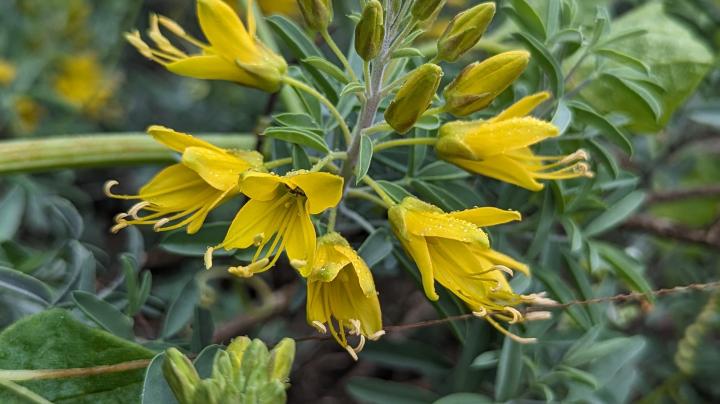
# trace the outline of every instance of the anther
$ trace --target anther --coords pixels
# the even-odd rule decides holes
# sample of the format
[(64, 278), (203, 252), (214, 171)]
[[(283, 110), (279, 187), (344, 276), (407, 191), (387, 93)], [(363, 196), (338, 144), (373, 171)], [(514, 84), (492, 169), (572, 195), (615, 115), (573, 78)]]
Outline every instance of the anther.
[(295, 259), (291, 259), (290, 261), (290, 265), (297, 270), (299, 270), (299, 271), (303, 269), (307, 266), (307, 261), (305, 260)]
[(361, 335), (361, 322), (357, 319), (351, 319), (349, 320), (350, 324), (354, 327), (349, 331), (350, 335)]
[(357, 353), (353, 350), (353, 348), (347, 345), (344, 346), (344, 347), (350, 355), (356, 362), (358, 359)]
[(377, 340), (381, 337), (386, 334), (386, 331), (384, 330), (380, 330), (368, 336), (368, 340), (369, 339), (374, 341)]
[(532, 294), (523, 296), (523, 300), (528, 300), (530, 304), (534, 305), (545, 306), (556, 306), (560, 305), (560, 303), (550, 298), (546, 297), (546, 292), (542, 292), (537, 294)]
[(150, 205), (150, 203), (146, 201), (142, 201), (142, 202), (137, 203), (130, 208), (127, 213), (130, 216), (137, 220), (141, 219), (136, 215), (140, 212), (139, 211), (146, 207)]
[(322, 334), (326, 334), (327, 333), (327, 329), (325, 325), (322, 322), (315, 320), (311, 322), (311, 324), (316, 330)]
[(211, 268), (213, 264), (212, 263), (212, 256), (214, 251), (214, 247), (208, 247), (205, 252), (204, 255), (204, 263), (206, 270)]
[(583, 149), (578, 149), (578, 150), (559, 161), (562, 163), (567, 163), (582, 160), (588, 160), (589, 156), (587, 152)]
[(118, 185), (120, 183), (116, 180), (110, 180), (106, 181), (103, 187), (104, 194), (109, 197), (113, 197), (113, 194), (111, 190), (114, 186)]
[(157, 232), (161, 231), (162, 226), (166, 225), (169, 221), (170, 223), (170, 219), (166, 218), (161, 218), (163, 219), (159, 219), (153, 226), (153, 230)]
[(357, 353), (361, 352), (365, 345), (366, 341), (366, 340), (365, 336), (361, 335), (360, 336), (360, 340), (357, 346), (353, 350)]
[(170, 31), (174, 34), (181, 37), (186, 35), (184, 29), (178, 24), (174, 21), (166, 17), (161, 15), (157, 15), (158, 21), (161, 25)]
[(128, 217), (128, 214), (124, 212), (123, 212), (116, 214), (113, 219), (114, 222), (118, 223), (123, 222), (126, 217)]
[(492, 268), (498, 270), (499, 270), (507, 274), (511, 277), (514, 276), (514, 272), (509, 268), (505, 266), (501, 265), (496, 265)]
[(548, 320), (552, 318), (552, 313), (548, 311), (532, 311), (534, 312), (529, 312), (525, 314), (523, 321), (541, 321)]
[(111, 227), (110, 232), (114, 234), (118, 233), (121, 229), (128, 227), (128, 223), (124, 221), (122, 221)]
[(486, 311), (488, 310), (483, 307), (481, 307), (480, 310), (476, 311), (473, 311), (472, 314), (477, 317), (482, 318), (486, 316), (488, 312)]
[(145, 57), (152, 60), (155, 60), (152, 50), (141, 38), (139, 31), (136, 30), (132, 32), (125, 34), (125, 39), (141, 53)]
[(504, 311), (508, 312), (512, 315), (513, 319), (509, 321), (509, 324), (514, 324), (522, 320), (522, 314), (516, 309), (512, 307), (507, 307), (507, 306), (503, 308)]
[(591, 169), (589, 165), (585, 163), (579, 163), (574, 168), (575, 172), (583, 176), (590, 178), (594, 177), (594, 173)]

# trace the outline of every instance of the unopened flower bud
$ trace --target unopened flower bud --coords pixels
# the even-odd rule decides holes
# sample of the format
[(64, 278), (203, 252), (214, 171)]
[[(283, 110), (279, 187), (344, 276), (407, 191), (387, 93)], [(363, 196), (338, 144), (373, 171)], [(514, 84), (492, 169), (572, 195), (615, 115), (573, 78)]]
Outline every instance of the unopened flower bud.
[(512, 51), (502, 53), (487, 59), (482, 62), (476, 62), (469, 65), (444, 89), (443, 94), (446, 102), (444, 110), (456, 116), (465, 116), (478, 111), (488, 106), (496, 97), (516, 80), (527, 66), (530, 56), (527, 51)]
[(295, 354), (295, 341), (290, 338), (284, 338), (271, 350), (268, 366), (268, 374), (271, 379), (275, 379), (283, 383), (287, 381), (290, 373)]
[(226, 350), (227, 353), (230, 354), (230, 358), (234, 369), (240, 369), (242, 364), (243, 356), (245, 352), (251, 343), (251, 339), (246, 336), (242, 336), (240, 337), (234, 338), (228, 346)]
[(417, 68), (408, 74), (404, 82), (388, 107), (385, 111), (384, 116), (387, 123), (396, 131), (401, 134), (409, 131), (430, 105), (436, 92), (443, 74), (442, 69), (437, 65), (431, 63), (427, 63)]
[(311, 30), (320, 31), (327, 29), (333, 18), (333, 11), (332, 0), (297, 0), (298, 5), (306, 24)]
[(176, 348), (169, 348), (165, 353), (165, 359), (162, 366), (163, 373), (167, 382), (180, 404), (191, 403), (197, 388), (201, 380), (196, 370), (190, 360)]
[(447, 0), (416, 0), (411, 10), (411, 14), (416, 21), (422, 22), (428, 20), (432, 16), (444, 6)]
[(363, 10), (361, 18), (356, 27), (355, 32), (355, 49), (358, 54), (363, 60), (368, 61), (376, 57), (381, 49), (384, 36), (383, 9), (381, 3), (376, 0), (370, 0)]
[(181, 404), (193, 404), (197, 403), (210, 404), (218, 404), (224, 402), (224, 389), (219, 379), (212, 378), (202, 380), (197, 389), (192, 401), (184, 402), (179, 400)]
[(450, 22), (441, 36), (438, 41), (438, 59), (449, 62), (453, 62), (474, 46), (482, 36), (489, 25), (495, 13), (495, 4), (491, 2), (483, 3), (457, 14)]

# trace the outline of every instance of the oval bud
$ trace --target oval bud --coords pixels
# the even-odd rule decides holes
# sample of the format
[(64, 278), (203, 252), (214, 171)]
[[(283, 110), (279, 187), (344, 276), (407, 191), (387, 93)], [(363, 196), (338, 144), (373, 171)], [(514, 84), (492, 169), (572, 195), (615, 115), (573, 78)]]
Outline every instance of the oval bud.
[(427, 20), (439, 11), (445, 4), (447, 0), (416, 0), (411, 10), (411, 13), (414, 19), (419, 22), (422, 22)]
[(502, 53), (487, 59), (482, 62), (476, 62), (469, 65), (461, 71), (459, 75), (442, 91), (445, 101), (444, 111), (448, 112), (456, 116), (465, 116), (478, 111), (486, 107), (521, 75), (529, 62), (530, 54), (525, 51), (511, 51)]
[(363, 60), (368, 61), (376, 57), (381, 49), (384, 36), (383, 9), (379, 1), (375, 0), (370, 0), (363, 10), (361, 18), (356, 27), (355, 32), (355, 49), (358, 54)]
[(384, 116), (387, 123), (396, 131), (401, 134), (409, 131), (430, 105), (436, 92), (443, 74), (442, 69), (437, 64), (427, 63), (417, 68), (408, 74), (404, 82), (388, 107), (385, 111)]
[(270, 379), (274, 379), (279, 381), (282, 383), (286, 383), (290, 373), (295, 354), (295, 341), (290, 338), (283, 338), (272, 350), (270, 353), (270, 359), (268, 365), (268, 371)]
[(459, 13), (452, 19), (439, 39), (437, 44), (438, 48), (438, 59), (449, 62), (453, 62), (474, 46), (482, 36), (489, 25), (495, 13), (495, 3), (490, 2), (483, 3)]
[(191, 361), (183, 354), (175, 348), (168, 348), (165, 353), (165, 358), (162, 367), (163, 374), (174, 395), (181, 404), (191, 403), (198, 385), (201, 381), (199, 376)]
[(317, 31), (322, 31), (326, 29), (332, 21), (333, 17), (333, 11), (332, 0), (297, 0), (298, 5), (304, 20), (308, 28)]

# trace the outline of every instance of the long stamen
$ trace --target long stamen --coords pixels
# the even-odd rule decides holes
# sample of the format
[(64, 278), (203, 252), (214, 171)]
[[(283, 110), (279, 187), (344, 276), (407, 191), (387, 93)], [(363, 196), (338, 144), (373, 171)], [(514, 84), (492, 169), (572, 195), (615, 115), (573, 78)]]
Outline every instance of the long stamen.
[(212, 255), (214, 251), (214, 247), (208, 247), (205, 252), (203, 257), (204, 259), (204, 264), (206, 269), (209, 270), (212, 266)]
[(548, 320), (552, 318), (552, 313), (548, 311), (532, 311), (534, 312), (529, 312), (524, 315), (523, 321), (541, 321)]
[(162, 15), (158, 15), (158, 22), (165, 28), (172, 33), (180, 38), (185, 40), (191, 44), (196, 46), (204, 50), (209, 50), (212, 48), (208, 45), (203, 43), (199, 40), (188, 34), (185, 31), (181, 26), (174, 21)]
[(171, 54), (179, 58), (184, 58), (188, 56), (176, 47), (164, 36), (162, 34), (159, 28), (158, 21), (158, 14), (151, 14), (149, 28), (147, 32), (149, 37), (150, 37), (159, 49), (169, 54)]
[(228, 268), (228, 272), (232, 274), (240, 277), (247, 278), (252, 277), (255, 273), (259, 272), (258, 269), (264, 267), (268, 262), (268, 258), (264, 258), (260, 260), (252, 263), (246, 266), (237, 266)]
[(315, 320), (311, 323), (315, 329), (322, 334), (326, 334), (327, 333), (327, 329), (325, 325), (322, 322)]
[(490, 324), (500, 332), (510, 338), (519, 343), (525, 344), (536, 343), (538, 339), (534, 338), (527, 338), (521, 337), (509, 331), (498, 324), (490, 315), (489, 315), (484, 317)]

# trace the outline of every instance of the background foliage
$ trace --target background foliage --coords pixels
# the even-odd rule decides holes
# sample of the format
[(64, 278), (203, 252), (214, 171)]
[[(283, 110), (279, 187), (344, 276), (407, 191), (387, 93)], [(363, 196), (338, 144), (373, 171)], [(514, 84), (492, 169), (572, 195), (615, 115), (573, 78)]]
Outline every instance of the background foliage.
[[(709, 0), (655, 1), (499, 0), (497, 19), (475, 50), (458, 63), (444, 66), (447, 78), (467, 63), (504, 50), (524, 48), (533, 53), (530, 69), (481, 116), (491, 116), (522, 95), (548, 88), (554, 95), (554, 104), (539, 113), (565, 132), (542, 146), (550, 153), (585, 148), (592, 156), (595, 179), (550, 184), (541, 192), (533, 193), (488, 179), (474, 177), (438, 160), (427, 146), (377, 152), (369, 171), (392, 195), (414, 194), (449, 211), (479, 204), (523, 211), (524, 221), (492, 231), (493, 244), (532, 265), (534, 278), (513, 281), (516, 292), (543, 290), (560, 302), (718, 280), (720, 242), (720, 91), (717, 53), (720, 46), (720, 2)], [(273, 344), (285, 336), (302, 337), (312, 333), (305, 323), (303, 287), (283, 262), (280, 268), (242, 282), (201, 268), (204, 248), (219, 241), (237, 205), (227, 204), (211, 214), (212, 224), (192, 238), (181, 232), (160, 235), (131, 228), (117, 236), (107, 233), (112, 216), (124, 207), (101, 194), (102, 182), (113, 177), (135, 189), (159, 169), (154, 166), (97, 170), (70, 170), (2, 177), (0, 207), (0, 369), (81, 367), (150, 357), (172, 345), (196, 354), (195, 366), (206, 375), (218, 344), (244, 333)], [(368, 346), (357, 363), (330, 341), (298, 341), (289, 402), (355, 400), (359, 402), (450, 403), (506, 401), (516, 399), (608, 402), (645, 401), (713, 402), (720, 398), (715, 376), (720, 362), (718, 292), (671, 295), (639, 301), (570, 306), (547, 321), (528, 325), (523, 333), (540, 338), (538, 345), (520, 345), (504, 338), (480, 320), (395, 332)], [(261, 133), (269, 124), (298, 128), (306, 118), (276, 96), (230, 85), (177, 77), (144, 60), (121, 41), (121, 32), (140, 25), (149, 11), (159, 12), (195, 28), (193, 2), (161, 1), (13, 0), (0, 3), (0, 56), (17, 67), (15, 78), (0, 86), (0, 134), (5, 140), (77, 133), (141, 131), (154, 122), (189, 132)], [(459, 314), (465, 310), (445, 293), (437, 305), (430, 305), (416, 285), (416, 269), (388, 235), (382, 210), (354, 201), (343, 206), (338, 227), (359, 250), (376, 277), (386, 325), (401, 324)], [(24, 386), (50, 400), (60, 402), (125, 402), (131, 395), (148, 404), (172, 400), (161, 376), (158, 354), (147, 369), (109, 376), (26, 382)], [(300, 61), (300, 74), (320, 85), (328, 98), (340, 100), (340, 111), (350, 115), (352, 106), (342, 84), (308, 58), (321, 55), (335, 61), (320, 42), (306, 36), (292, 7), (284, 16), (269, 17), (265, 29), (272, 32), (287, 59)], [(291, 149), (267, 136), (258, 138), (262, 149), (276, 157), (293, 156), (300, 167), (304, 156), (316, 154), (307, 139)], [(359, 11), (356, 2), (336, 1), (335, 39), (345, 48), (351, 47), (350, 13)], [(431, 29), (399, 63), (416, 66), (434, 51)], [(438, 123), (429, 119), (408, 136), (422, 136), (437, 129)], [(451, 0), (436, 25), (467, 5)], [(0, 401), (20, 398), (0, 382)], [(322, 124), (319, 107), (306, 100), (310, 116)]]

